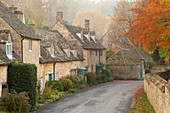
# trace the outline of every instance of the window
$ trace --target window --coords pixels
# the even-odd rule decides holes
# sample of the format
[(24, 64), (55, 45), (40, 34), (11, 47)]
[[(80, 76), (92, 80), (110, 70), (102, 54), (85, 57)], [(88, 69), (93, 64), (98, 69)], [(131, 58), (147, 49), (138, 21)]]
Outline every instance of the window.
[(103, 56), (103, 52), (104, 51), (100, 50), (100, 56)]
[(32, 40), (29, 40), (29, 51), (32, 52)]
[(52, 74), (49, 74), (49, 81), (52, 81)]
[(56, 72), (55, 75), (55, 80), (58, 80), (58, 72)]
[(67, 49), (67, 54), (69, 58), (70, 56), (70, 49)]
[(43, 77), (40, 77), (40, 89), (42, 92), (43, 88)]
[(52, 47), (50, 47), (50, 54), (53, 58), (54, 56), (54, 48)]
[(77, 57), (77, 52), (78, 51), (74, 50), (74, 56)]
[(7, 43), (6, 46), (6, 54), (9, 59), (12, 59), (12, 43)]
[(130, 65), (130, 71), (133, 71), (133, 65)]

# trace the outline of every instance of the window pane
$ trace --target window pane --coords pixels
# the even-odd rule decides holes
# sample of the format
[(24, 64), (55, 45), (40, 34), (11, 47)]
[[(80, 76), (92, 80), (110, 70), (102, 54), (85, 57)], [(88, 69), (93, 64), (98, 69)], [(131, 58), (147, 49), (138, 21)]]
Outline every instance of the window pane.
[(10, 44), (9, 47), (9, 55), (12, 55), (12, 48)]
[(7, 55), (9, 55), (9, 45), (7, 45)]
[(29, 50), (32, 50), (32, 40), (29, 40)]

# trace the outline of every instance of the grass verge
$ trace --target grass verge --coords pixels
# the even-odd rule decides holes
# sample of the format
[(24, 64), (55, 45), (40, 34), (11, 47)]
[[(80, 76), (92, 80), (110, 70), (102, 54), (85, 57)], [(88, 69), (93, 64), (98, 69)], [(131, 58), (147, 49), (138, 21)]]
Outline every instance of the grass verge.
[(147, 95), (144, 91), (144, 87), (142, 87), (136, 91), (135, 96), (136, 102), (134, 106), (131, 110), (131, 113), (155, 113), (155, 112), (152, 106), (147, 98)]

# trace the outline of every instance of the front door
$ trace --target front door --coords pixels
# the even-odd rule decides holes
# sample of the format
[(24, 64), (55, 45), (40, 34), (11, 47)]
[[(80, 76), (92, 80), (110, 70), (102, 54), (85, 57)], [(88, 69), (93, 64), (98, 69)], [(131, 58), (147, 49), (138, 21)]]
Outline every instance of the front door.
[(49, 74), (49, 81), (52, 81), (52, 74)]
[(140, 65), (140, 79), (143, 79), (143, 65)]

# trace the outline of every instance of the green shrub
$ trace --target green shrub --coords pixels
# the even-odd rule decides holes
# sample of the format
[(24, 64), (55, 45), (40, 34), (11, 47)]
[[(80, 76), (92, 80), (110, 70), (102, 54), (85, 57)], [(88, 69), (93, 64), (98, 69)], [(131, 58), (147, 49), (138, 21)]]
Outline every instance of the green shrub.
[(97, 80), (101, 80), (102, 77), (101, 76), (100, 72), (96, 72), (96, 78)]
[(7, 93), (3, 96), (5, 97), (2, 97), (1, 102), (1, 106), (3, 106), (5, 110), (10, 112), (17, 113), (28, 113), (30, 110), (31, 106), (29, 101), (30, 101), (28, 94), (29, 93), (24, 92), (20, 92), (19, 95), (17, 92), (13, 91), (10, 92), (12, 93)]
[(75, 89), (69, 89), (68, 92), (70, 93), (74, 93), (78, 91)]
[(88, 73), (87, 74), (87, 83), (90, 84), (94, 82), (95, 80), (96, 82), (96, 76), (94, 72), (90, 72)]
[(37, 81), (37, 68), (34, 64), (18, 63), (13, 63), (11, 64), (13, 65), (9, 66), (8, 73), (8, 79), (7, 77), (9, 91), (15, 90), (17, 93), (24, 92), (28, 92), (29, 97), (31, 101), (30, 103), (33, 109), (34, 106), (36, 106), (36, 97), (37, 91), (36, 93)]
[(152, 60), (148, 60), (150, 61), (145, 61), (145, 66), (144, 64), (145, 69), (152, 69), (155, 65), (156, 67), (156, 63)]
[(67, 90), (70, 89), (72, 86), (72, 81), (68, 79), (64, 79), (61, 81), (63, 85), (65, 91), (69, 91)]
[(46, 82), (46, 86), (49, 87), (51, 87), (52, 91), (53, 90), (63, 91), (64, 88), (62, 83), (60, 81), (52, 80), (54, 81), (50, 81)]
[(84, 84), (85, 83), (84, 80), (83, 76), (70, 75), (70, 76), (63, 77), (61, 80), (63, 79), (67, 79), (71, 80), (73, 84), (72, 85), (73, 88), (79, 88), (80, 84)]
[(50, 97), (54, 92), (53, 92), (51, 87), (53, 86), (48, 87), (47, 85), (44, 89), (43, 93), (43, 97), (46, 99), (49, 99)]
[(91, 84), (96, 85), (99, 83), (97, 81), (92, 81), (94, 82)]
[(114, 79), (114, 77), (108, 77), (106, 78), (108, 82), (115, 80)]
[(111, 74), (110, 70), (106, 69), (102, 69), (103, 75), (106, 75), (110, 77), (111, 75)]
[(65, 92), (60, 92), (57, 94), (59, 97), (60, 98), (64, 98), (66, 96)]
[(45, 98), (43, 96), (39, 96), (38, 99), (38, 103), (44, 103), (45, 102)]

